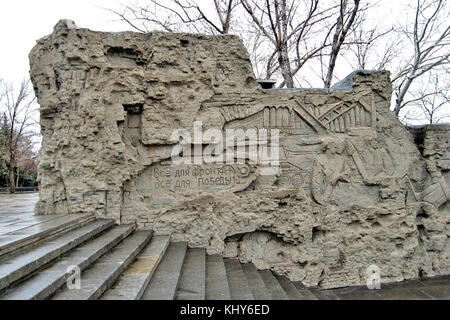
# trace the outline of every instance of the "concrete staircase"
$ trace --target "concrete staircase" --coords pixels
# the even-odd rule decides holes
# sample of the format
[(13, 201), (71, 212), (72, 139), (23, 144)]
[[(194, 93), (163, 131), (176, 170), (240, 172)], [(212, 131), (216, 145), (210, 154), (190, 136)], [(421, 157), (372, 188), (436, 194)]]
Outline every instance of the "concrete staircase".
[[(223, 299), (250, 300), (290, 299), (295, 300), (324, 298), (319, 296), (320, 291), (303, 287), (300, 283), (292, 283), (286, 278), (278, 276), (267, 270), (260, 271), (252, 264), (241, 264), (237, 259), (225, 259), (217, 255), (208, 256), (204, 249), (189, 249), (186, 243), (172, 243), (169, 236), (153, 235), (152, 231), (137, 231), (134, 225), (115, 225), (113, 221), (105, 220), (96, 220), (92, 215), (67, 215), (36, 226), (20, 227), (0, 236), (0, 299), (16, 300), (41, 299), (72, 300), (99, 299), (106, 300), (136, 299), (153, 300), (219, 300)], [(70, 290), (65, 283), (72, 274), (67, 271), (69, 267), (77, 267), (81, 272), (81, 288)]]

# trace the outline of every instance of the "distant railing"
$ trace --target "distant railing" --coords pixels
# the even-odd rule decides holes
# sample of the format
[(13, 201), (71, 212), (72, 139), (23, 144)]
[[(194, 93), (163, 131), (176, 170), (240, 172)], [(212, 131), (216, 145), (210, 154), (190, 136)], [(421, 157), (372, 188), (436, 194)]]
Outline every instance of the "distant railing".
[[(39, 191), (38, 187), (16, 187), (15, 189), (16, 193), (27, 192), (35, 192)], [(0, 193), (8, 193), (10, 192), (9, 187), (5, 188), (0, 188)]]

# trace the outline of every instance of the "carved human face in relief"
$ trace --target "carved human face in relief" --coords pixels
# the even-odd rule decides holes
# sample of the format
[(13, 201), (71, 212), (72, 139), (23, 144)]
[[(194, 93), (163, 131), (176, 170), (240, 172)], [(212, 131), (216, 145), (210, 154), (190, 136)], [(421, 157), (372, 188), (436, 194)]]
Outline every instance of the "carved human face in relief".
[(342, 155), (345, 150), (345, 143), (337, 139), (333, 138), (326, 138), (323, 142), (323, 148), (324, 152), (331, 154), (337, 154)]

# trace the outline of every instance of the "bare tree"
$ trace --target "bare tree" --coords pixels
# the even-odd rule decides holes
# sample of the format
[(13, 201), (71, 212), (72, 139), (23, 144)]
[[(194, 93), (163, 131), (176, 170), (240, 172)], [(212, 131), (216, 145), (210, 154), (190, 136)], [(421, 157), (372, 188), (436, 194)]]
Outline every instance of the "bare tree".
[[(267, 60), (267, 78), (280, 69), (283, 80), (280, 87), (293, 87), (295, 77), (306, 64), (319, 58), (320, 70), (327, 69), (321, 75), (325, 87), (330, 87), (337, 59), (343, 46), (353, 43), (346, 41), (349, 31), (353, 30), (357, 16), (369, 6), (361, 6), (360, 0), (352, 0), (352, 7), (347, 0), (341, 0), (337, 3), (327, 2), (324, 6), (317, 0), (292, 1), (282, 0), (266, 0), (263, 4), (256, 0), (241, 0), (244, 8), (254, 24), (271, 43), (271, 52)], [(329, 56), (329, 62), (324, 62), (323, 58)]]
[(324, 83), (324, 88), (329, 88), (331, 85), (332, 78), (338, 55), (347, 35), (355, 21), (357, 15), (359, 11), (360, 1), (358, 0), (354, 0), (353, 8), (348, 11), (348, 0), (340, 0), (339, 13), (336, 24), (333, 38), (331, 46), (331, 50), (326, 77)]
[(107, 9), (125, 21), (133, 28), (138, 31), (145, 33), (149, 32), (149, 27), (158, 28), (170, 32), (191, 32), (213, 34), (228, 34), (230, 31), (234, 8), (239, 4), (239, 0), (212, 0), (212, 7), (204, 4), (200, 5), (200, 1), (190, 0), (148, 0), (147, 6), (143, 6), (136, 4), (125, 5), (119, 10)]
[(256, 1), (252, 1), (242, 0), (242, 4), (254, 23), (262, 33), (274, 46), (274, 53), (271, 55), (267, 64), (268, 68), (267, 74), (270, 74), (271, 63), (274, 56), (277, 55), (278, 60), (278, 64), (281, 70), (281, 73), (287, 86), (292, 88), (294, 85), (288, 51), (289, 50), (288, 45), (290, 34), (288, 34), (288, 24), (292, 19), (291, 14), (295, 14), (296, 8), (292, 5), (288, 8), (287, 0), (276, 0), (272, 2), (268, 1), (262, 6)]
[(307, 62), (317, 57), (324, 48), (329, 45), (329, 33), (323, 31), (328, 30), (330, 23), (330, 19), (333, 15), (333, 9), (337, 8), (337, 5), (325, 6), (319, 6), (319, 0), (290, 1), (284, 0), (267, 0), (263, 2), (255, 0), (240, 0), (252, 23), (262, 34), (268, 41), (270, 45), (270, 50), (267, 55), (266, 64), (266, 79), (279, 70), (284, 80), (279, 87), (294, 88), (294, 77)]
[(6, 133), (3, 139), (2, 149), (5, 149), (9, 162), (9, 178), (10, 192), (15, 194), (15, 171), (19, 161), (23, 161), (25, 156), (29, 155), (32, 148), (32, 137), (37, 134), (32, 128), (37, 124), (33, 117), (37, 110), (35, 102), (35, 97), (30, 87), (30, 82), (25, 80), (21, 82), (18, 92), (16, 93), (12, 85), (4, 81), (0, 81), (0, 114), (2, 115), (3, 129)]
[[(308, 63), (319, 57), (330, 56), (330, 60), (326, 64), (327, 71), (325, 85), (330, 86), (337, 58), (349, 32), (353, 26), (355, 20), (361, 9), (360, 0), (335, 0), (324, 2), (317, 0), (214, 0), (202, 2), (198, 0), (148, 0), (146, 7), (139, 4), (124, 5), (121, 10), (109, 10), (126, 22), (134, 29), (146, 33), (152, 28), (160, 29), (171, 32), (176, 32), (180, 31), (213, 34), (238, 34), (243, 38), (254, 64), (255, 72), (259, 77), (271, 78), (274, 74), (281, 75), (283, 80), (280, 87), (294, 87), (294, 79), (301, 69)], [(327, 48), (331, 48), (330, 53), (323, 51)]]
[[(395, 25), (391, 27), (369, 26), (366, 22), (366, 14), (379, 4), (363, 0), (213, 0), (202, 2), (198, 0), (147, 0), (147, 6), (135, 5), (124, 5), (121, 11), (110, 10), (135, 29), (142, 32), (148, 32), (152, 28), (173, 32), (180, 31), (213, 34), (238, 34), (243, 40), (249, 52), (257, 77), (264, 78), (282, 77), (280, 87), (291, 88), (302, 83), (310, 84), (310, 79), (319, 79), (327, 89), (331, 86), (333, 79), (339, 79), (335, 74), (337, 62), (341, 59), (354, 69), (393, 69), (393, 80), (396, 99), (393, 103), (394, 113), (398, 118), (401, 109), (406, 106), (419, 106), (407, 101), (417, 98), (418, 88), (411, 84), (426, 73), (433, 73), (441, 67), (449, 64), (450, 31), (448, 10), (446, 0), (418, 0), (412, 11), (414, 15), (413, 23), (407, 24), (400, 28)], [(406, 10), (401, 19), (407, 18)], [(410, 43), (410, 51), (406, 43), (407, 39)]]
[(414, 106), (403, 116), (403, 120), (409, 122), (413, 121), (421, 123), (425, 121), (430, 124), (437, 124), (444, 120), (450, 120), (450, 84), (447, 79), (440, 80), (443, 78), (442, 75), (431, 75), (426, 82), (422, 81), (418, 90), (411, 94), (412, 98), (404, 103), (404, 106)]
[(442, 66), (447, 66), (450, 62), (450, 25), (447, 4), (445, 0), (417, 0), (415, 11), (414, 20), (412, 28), (407, 26), (403, 32), (409, 41), (412, 47), (410, 51), (414, 54), (407, 60), (407, 64), (402, 67), (393, 78), (395, 92), (396, 98), (393, 112), (398, 117), (401, 109), (406, 106), (406, 96), (410, 89), (413, 82), (417, 79), (425, 74)]
[(400, 56), (400, 47), (398, 41), (393, 41), (392, 36), (395, 27), (391, 27), (381, 31), (378, 26), (371, 28), (364, 27), (364, 19), (352, 32), (353, 34), (354, 44), (348, 47), (348, 49), (352, 54), (353, 61), (347, 60), (353, 69), (385, 70), (387, 68), (391, 61)]
[[(322, 29), (321, 23), (333, 15), (332, 9), (338, 6), (324, 8), (319, 10), (319, 0), (305, 0), (301, 1), (287, 0), (267, 0), (263, 2), (255, 0), (212, 0), (206, 3), (194, 0), (148, 0), (148, 6), (130, 5), (123, 6), (121, 10), (108, 9), (138, 31), (146, 33), (152, 28), (156, 28), (171, 32), (180, 31), (213, 34), (221, 34), (236, 33), (243, 37), (253, 62), (258, 64), (258, 68), (264, 71), (266, 78), (270, 78), (273, 74), (280, 72), (284, 80), (281, 86), (294, 87), (293, 78), (305, 63), (316, 56), (324, 46), (323, 41), (313, 41)], [(240, 21), (233, 24), (233, 18), (239, 6), (244, 11), (239, 13)], [(250, 23), (242, 19), (244, 14), (250, 17)]]

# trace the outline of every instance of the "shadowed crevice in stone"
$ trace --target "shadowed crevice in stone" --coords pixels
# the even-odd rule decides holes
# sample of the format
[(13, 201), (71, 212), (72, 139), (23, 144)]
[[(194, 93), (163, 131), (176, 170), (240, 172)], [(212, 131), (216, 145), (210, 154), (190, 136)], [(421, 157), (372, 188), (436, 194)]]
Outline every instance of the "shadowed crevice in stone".
[[(365, 270), (373, 264), (379, 267), (386, 282), (448, 274), (449, 243), (446, 230), (450, 193), (450, 158), (449, 131), (447, 127), (429, 128), (415, 140), (390, 110), (392, 88), (388, 71), (356, 71), (331, 89), (259, 90), (247, 51), (238, 36), (214, 36), (152, 32), (148, 34), (99, 32), (78, 28), (70, 21), (60, 21), (48, 37), (40, 39), (30, 54), (30, 74), (40, 106), (43, 139), (39, 168), (40, 199), (36, 207), (37, 214), (90, 213), (122, 223), (136, 223), (138, 227), (172, 235), (175, 241), (188, 241), (190, 247), (206, 248), (208, 254), (221, 254), (232, 249), (225, 242), (226, 235), (264, 230), (245, 235), (240, 241), (240, 261), (256, 261), (262, 267), (308, 285), (327, 288), (365, 284)], [(279, 153), (274, 172), (263, 175), (265, 162), (251, 162), (250, 141), (242, 140), (246, 147), (240, 164), (207, 163), (176, 165), (170, 160), (175, 141), (170, 138), (176, 129), (184, 129), (193, 136), (195, 122), (202, 122), (201, 138), (210, 129), (218, 129), (223, 135), (229, 130), (277, 130), (279, 139), (258, 137), (258, 148), (276, 147)], [(235, 149), (223, 147), (224, 153), (236, 159)], [(425, 237), (418, 232), (418, 225), (423, 226)], [(212, 143), (203, 141), (193, 145), (207, 145)]]

